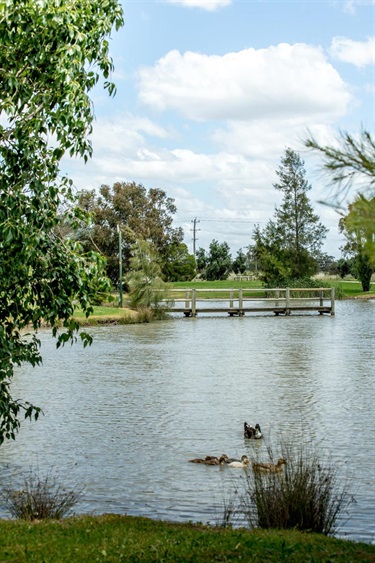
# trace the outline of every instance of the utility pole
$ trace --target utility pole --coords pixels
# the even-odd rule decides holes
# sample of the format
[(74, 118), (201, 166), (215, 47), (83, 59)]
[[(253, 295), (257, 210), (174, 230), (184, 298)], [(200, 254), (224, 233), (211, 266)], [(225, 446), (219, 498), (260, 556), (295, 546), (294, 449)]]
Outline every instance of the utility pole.
[(196, 228), (197, 223), (201, 222), (195, 218), (191, 221), (193, 224), (193, 229), (190, 230), (193, 231), (193, 255), (195, 259), (196, 253), (196, 240), (198, 240), (196, 236), (196, 232), (200, 230)]
[(121, 231), (120, 226), (121, 225), (117, 224), (117, 230), (119, 237), (119, 293), (119, 307), (122, 308), (123, 304), (123, 295), (122, 274), (122, 235)]

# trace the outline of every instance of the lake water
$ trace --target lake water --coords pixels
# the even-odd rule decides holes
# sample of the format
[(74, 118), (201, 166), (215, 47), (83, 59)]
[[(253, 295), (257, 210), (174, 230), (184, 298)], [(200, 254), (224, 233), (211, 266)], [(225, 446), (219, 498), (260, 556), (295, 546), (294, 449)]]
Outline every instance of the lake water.
[[(277, 457), (280, 440), (287, 438), (296, 444), (311, 440), (317, 453), (325, 458), (329, 453), (357, 499), (350, 507), (348, 518), (337, 536), (370, 543), (375, 543), (375, 425), (374, 402), (375, 358), (375, 301), (347, 301), (336, 303), (336, 316), (294, 315), (287, 317), (266, 316), (178, 318), (151, 324), (91, 328), (94, 344), (84, 350), (80, 344), (57, 350), (47, 331), (41, 334), (44, 366), (33, 369), (28, 366), (18, 367), (12, 390), (13, 396), (32, 401), (43, 408), (45, 415), (36, 423), (24, 422), (15, 442), (6, 443), (0, 449), (0, 463), (3, 483), (17, 483), (30, 466), (42, 473), (52, 469), (64, 485), (84, 487), (84, 498), (76, 508), (76, 512), (117, 512), (169, 520), (214, 522), (219, 520), (230, 490), (243, 484), (245, 471), (222, 467), (209, 467), (188, 463), (189, 458), (224, 453), (233, 456), (247, 455), (267, 460), (267, 446), (271, 445)], [(243, 438), (243, 421), (260, 423), (265, 439), (250, 443)]]

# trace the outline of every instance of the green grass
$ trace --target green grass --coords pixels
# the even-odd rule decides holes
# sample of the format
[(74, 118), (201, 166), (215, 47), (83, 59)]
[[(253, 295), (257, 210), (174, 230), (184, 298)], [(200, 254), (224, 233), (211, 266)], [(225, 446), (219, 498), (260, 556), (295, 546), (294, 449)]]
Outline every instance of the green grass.
[(308, 534), (295, 531), (256, 531), (224, 529), (192, 524), (165, 523), (144, 518), (106, 514), (98, 517), (84, 516), (58, 521), (45, 520), (33, 523), (21, 521), (0, 521), (0, 561), (25, 562), (91, 562), (96, 561), (119, 562), (123, 561), (140, 562), (209, 562), (213, 561), (290, 562), (375, 562), (375, 546), (332, 538), (317, 534)]
[[(350, 298), (367, 295), (367, 292), (363, 292), (360, 282), (355, 281), (337, 280), (333, 280), (328, 283), (334, 287), (342, 286), (341, 287), (345, 297)], [(375, 283), (372, 283), (370, 290), (368, 294), (375, 294)]]
[(76, 309), (74, 313), (74, 317), (80, 325), (85, 326), (99, 324), (130, 324), (138, 321), (138, 316), (137, 312), (126, 308), (122, 308), (106, 306), (94, 306), (94, 312), (88, 319), (80, 309)]
[[(94, 311), (95, 316), (103, 316), (116, 315), (120, 315), (122, 310), (117, 307), (101, 306), (95, 306), (94, 309), (95, 313)], [(81, 310), (77, 309), (74, 315), (78, 318), (85, 318), (84, 314)]]

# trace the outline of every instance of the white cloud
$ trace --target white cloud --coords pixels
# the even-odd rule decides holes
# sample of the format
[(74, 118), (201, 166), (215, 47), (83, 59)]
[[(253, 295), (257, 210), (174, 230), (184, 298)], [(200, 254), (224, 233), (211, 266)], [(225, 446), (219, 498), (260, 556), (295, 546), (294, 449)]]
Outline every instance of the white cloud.
[(94, 126), (94, 131), (92, 135), (92, 139), (94, 154), (108, 152), (119, 154), (131, 154), (135, 152), (146, 144), (146, 137), (152, 137), (162, 139), (170, 138), (173, 134), (146, 117), (141, 117), (130, 115), (126, 116), (117, 116), (110, 118), (104, 118), (98, 119)]
[(375, 37), (371, 37), (365, 42), (356, 41), (343, 37), (335, 37), (332, 41), (330, 49), (330, 52), (333, 57), (345, 62), (350, 63), (358, 67), (362, 67), (368, 65), (375, 65)]
[(299, 152), (304, 149), (303, 140), (307, 137), (309, 131), (320, 142), (327, 144), (333, 143), (335, 138), (335, 129), (327, 123), (320, 123), (307, 115), (297, 119), (261, 119), (248, 122), (229, 122), (226, 127), (216, 129), (212, 134), (212, 139), (221, 149), (253, 159), (262, 159), (266, 161), (273, 161), (283, 153), (286, 147), (290, 147)]
[(214, 11), (221, 8), (231, 4), (232, 0), (164, 0), (165, 2), (178, 5), (185, 7), (192, 8), (199, 8), (208, 11)]
[(347, 0), (344, 4), (344, 11), (348, 13), (353, 14), (356, 12), (355, 8), (359, 6), (371, 6), (375, 5), (375, 0)]
[(367, 83), (365, 86), (365, 91), (371, 93), (369, 94), (375, 95), (375, 83)]
[(337, 116), (346, 113), (351, 97), (348, 86), (343, 82), (338, 73), (326, 59), (321, 48), (302, 44), (291, 45), (284, 43), (264, 49), (248, 49), (222, 56), (206, 55), (190, 51), (183, 54), (176, 50), (170, 51), (152, 67), (142, 68), (139, 73), (139, 98), (142, 103), (159, 111), (174, 109), (191, 119), (200, 120), (232, 119), (245, 120), (269, 117), (298, 116), (309, 114), (322, 117), (328, 114)]

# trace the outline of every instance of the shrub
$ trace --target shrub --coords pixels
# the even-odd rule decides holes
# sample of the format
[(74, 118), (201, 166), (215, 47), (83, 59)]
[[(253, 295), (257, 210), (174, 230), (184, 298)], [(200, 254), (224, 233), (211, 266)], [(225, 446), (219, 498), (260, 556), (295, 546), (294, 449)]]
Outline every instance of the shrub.
[[(281, 473), (269, 473), (248, 472), (246, 479), (246, 489), (244, 497), (244, 512), (250, 527), (286, 529), (293, 529), (330, 535), (334, 533), (346, 510), (353, 499), (339, 477), (337, 468), (331, 462), (321, 463), (315, 453), (304, 446), (299, 446), (297, 452), (288, 446), (283, 448), (282, 457), (288, 460)], [(272, 452), (268, 451), (272, 460)]]
[(82, 495), (82, 490), (66, 490), (56, 482), (56, 478), (49, 473), (43, 477), (39, 476), (38, 472), (31, 470), (29, 474), (25, 477), (22, 490), (16, 490), (8, 488), (4, 488), (0, 493), (0, 502), (13, 517), (26, 520), (53, 519), (60, 519), (72, 513), (72, 509), (79, 501)]

